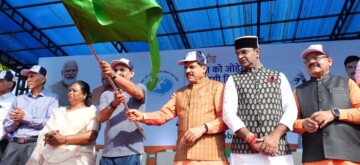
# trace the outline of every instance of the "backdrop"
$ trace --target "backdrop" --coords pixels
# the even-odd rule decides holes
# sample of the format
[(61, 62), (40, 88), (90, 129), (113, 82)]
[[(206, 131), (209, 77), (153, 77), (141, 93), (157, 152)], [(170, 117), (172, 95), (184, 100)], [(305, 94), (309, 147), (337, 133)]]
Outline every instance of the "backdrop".
[[(168, 100), (173, 92), (177, 89), (187, 84), (184, 74), (184, 67), (178, 65), (177, 61), (183, 59), (186, 53), (193, 50), (174, 50), (172, 51), (161, 51), (161, 68), (159, 74), (160, 80), (155, 90), (147, 92), (147, 105), (146, 111), (150, 112), (155, 111), (162, 107)], [(300, 57), (301, 52), (313, 43), (299, 43), (295, 44), (282, 44), (260, 45), (261, 53), (260, 57), (263, 65), (268, 68), (274, 69), (283, 72), (287, 77), (293, 88), (300, 84), (302, 75), (307, 79), (310, 77), (307, 74), (303, 63)], [(73, 60), (77, 61), (79, 67), (79, 71), (77, 75), (77, 80), (83, 80), (89, 83), (92, 89), (101, 86), (101, 75), (99, 67), (95, 59), (92, 55), (84, 55), (81, 56), (41, 58), (39, 64), (45, 67), (48, 71), (46, 86), (52, 85), (62, 79), (61, 72), (64, 63), (69, 60)], [(234, 51), (234, 47), (218, 47), (214, 48), (193, 49), (202, 51), (207, 57), (208, 61), (208, 71), (207, 75), (211, 78), (222, 82), (226, 82), (228, 76), (234, 74), (241, 68), (238, 63)], [(338, 75), (347, 76), (343, 64), (344, 59), (349, 55), (353, 54), (357, 55), (360, 51), (360, 40), (352, 40), (350, 41), (322, 42), (325, 48), (333, 59), (333, 65), (331, 69), (332, 74)], [(177, 125), (176, 127), (177, 117), (162, 126), (144, 126), (144, 131), (147, 136), (148, 140), (144, 141), (146, 146), (170, 146), (175, 145), (177, 137)], [(148, 52), (142, 53), (130, 53), (107, 55), (99, 55), (100, 59), (111, 62), (110, 61), (124, 57), (131, 60), (135, 68), (135, 74), (133, 82), (146, 84), (149, 79), (151, 67), (150, 64), (150, 57)], [(296, 134), (288, 133), (290, 143), (297, 143), (298, 137)], [(102, 130), (97, 140), (97, 144), (103, 144), (103, 132), (104, 126), (102, 126)], [(226, 131), (226, 142), (231, 142), (231, 131)]]

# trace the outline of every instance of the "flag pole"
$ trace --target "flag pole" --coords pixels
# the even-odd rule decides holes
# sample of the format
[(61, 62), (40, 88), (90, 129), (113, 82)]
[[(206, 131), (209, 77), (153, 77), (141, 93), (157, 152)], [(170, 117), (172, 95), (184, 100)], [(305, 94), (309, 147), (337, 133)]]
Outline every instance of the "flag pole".
[[(121, 89), (118, 90), (113, 81), (110, 77), (111, 76), (106, 75), (106, 77), (114, 90), (115, 91), (120, 91), (118, 92), (122, 93)], [(88, 46), (90, 49), (92, 53), (96, 59), (99, 64), (102, 61), (99, 58), (91, 45), (92, 44), (88, 44)], [(138, 130), (143, 137), (145, 141), (146, 139), (146, 137), (144, 133), (139, 125), (137, 121), (134, 122)], [(126, 110), (127, 111), (129, 111), (129, 108), (125, 102), (121, 102), (123, 103)]]

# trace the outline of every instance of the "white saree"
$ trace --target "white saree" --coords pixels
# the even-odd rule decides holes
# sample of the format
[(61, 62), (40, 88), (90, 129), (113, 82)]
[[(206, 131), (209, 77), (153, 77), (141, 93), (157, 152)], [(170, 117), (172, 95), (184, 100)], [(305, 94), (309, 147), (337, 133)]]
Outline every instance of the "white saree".
[(44, 135), (48, 132), (55, 130), (59, 130), (61, 134), (65, 136), (85, 132), (91, 130), (99, 131), (100, 127), (95, 118), (96, 114), (96, 108), (93, 106), (67, 112), (65, 108), (59, 108), (54, 110), (53, 114), (40, 133), (37, 141), (37, 145), (27, 163), (27, 165), (41, 165), (54, 164), (58, 165), (63, 164), (70, 165), (80, 165), (84, 164), (89, 165), (95, 164), (96, 158), (95, 141), (89, 144), (85, 145), (62, 145), (55, 147), (48, 145), (44, 145)]

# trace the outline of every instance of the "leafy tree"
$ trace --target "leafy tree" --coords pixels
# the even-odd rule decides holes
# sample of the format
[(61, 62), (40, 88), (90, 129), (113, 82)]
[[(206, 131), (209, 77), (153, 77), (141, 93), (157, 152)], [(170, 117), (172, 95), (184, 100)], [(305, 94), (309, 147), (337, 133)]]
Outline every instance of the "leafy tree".
[(0, 63), (0, 71), (4, 71), (5, 70), (6, 71), (10, 69), (4, 65)]

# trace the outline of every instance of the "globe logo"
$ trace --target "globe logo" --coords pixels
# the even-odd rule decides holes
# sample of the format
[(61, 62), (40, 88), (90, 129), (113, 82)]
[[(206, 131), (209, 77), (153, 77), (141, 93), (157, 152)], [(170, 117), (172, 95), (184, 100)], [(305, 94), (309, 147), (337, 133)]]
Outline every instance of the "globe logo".
[(174, 85), (173, 81), (167, 77), (159, 77), (159, 81), (156, 87), (152, 92), (153, 93), (163, 95), (167, 93), (173, 89)]

